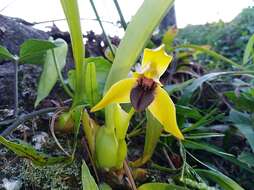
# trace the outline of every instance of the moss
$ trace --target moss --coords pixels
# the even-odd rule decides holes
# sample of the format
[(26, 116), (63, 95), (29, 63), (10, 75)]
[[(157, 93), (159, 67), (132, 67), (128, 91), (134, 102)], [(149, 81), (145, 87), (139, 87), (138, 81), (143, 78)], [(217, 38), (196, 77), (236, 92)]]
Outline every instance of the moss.
[(31, 164), (32, 163), (24, 159), (22, 167), (20, 171), (20, 177), (24, 183), (26, 188), (32, 187), (36, 189), (55, 189), (59, 190), (72, 189), (81, 189), (81, 182), (80, 178), (81, 174), (80, 175), (81, 162), (75, 161), (72, 164), (68, 165), (61, 165), (59, 164), (51, 166), (38, 167)]

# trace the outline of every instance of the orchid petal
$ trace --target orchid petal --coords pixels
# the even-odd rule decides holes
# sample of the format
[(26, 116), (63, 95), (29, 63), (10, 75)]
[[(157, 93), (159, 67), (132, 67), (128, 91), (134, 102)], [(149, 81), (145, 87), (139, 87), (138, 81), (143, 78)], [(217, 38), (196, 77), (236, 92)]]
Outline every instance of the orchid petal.
[(169, 132), (170, 133), (176, 137), (180, 139), (184, 139), (184, 137), (178, 127), (176, 119), (176, 114), (175, 107), (173, 102), (169, 96), (166, 91), (159, 86), (157, 86), (155, 92), (155, 98), (148, 108), (149, 110), (153, 115), (163, 126), (165, 131)]
[(164, 45), (162, 45), (156, 49), (145, 49), (144, 52), (142, 63), (142, 70), (145, 77), (154, 79), (155, 81), (159, 81), (159, 80), (161, 76), (166, 70), (172, 60), (172, 56), (168, 55), (165, 51), (164, 49)]
[(112, 103), (129, 103), (130, 101), (130, 92), (131, 90), (136, 84), (137, 79), (135, 78), (127, 78), (129, 79), (125, 79), (121, 80), (113, 85), (111, 87), (100, 102), (91, 109), (91, 112), (94, 112), (99, 110), (103, 108)]

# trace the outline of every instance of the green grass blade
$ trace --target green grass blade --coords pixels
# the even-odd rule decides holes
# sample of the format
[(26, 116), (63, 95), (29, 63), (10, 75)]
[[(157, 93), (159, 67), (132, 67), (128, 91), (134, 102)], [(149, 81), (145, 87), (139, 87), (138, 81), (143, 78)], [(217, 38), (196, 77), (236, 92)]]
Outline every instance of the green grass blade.
[(223, 174), (222, 173), (209, 170), (201, 169), (196, 169), (195, 171), (200, 175), (205, 177), (215, 182), (221, 186), (224, 190), (244, 190), (243, 188), (234, 181), (228, 177)]
[(253, 61), (254, 63), (254, 33), (249, 40), (247, 44), (244, 52), (243, 61), (243, 65), (245, 65)]
[(173, 184), (159, 183), (147, 183), (145, 184), (144, 184), (137, 189), (140, 190), (188, 190), (187, 188), (179, 186)]
[(241, 65), (223, 56), (219, 54), (214, 51), (210, 50), (206, 48), (201, 47), (201, 46), (190, 44), (185, 44), (177, 46), (176, 45), (175, 49), (183, 48), (187, 48), (194, 49), (194, 50), (203, 52), (217, 60), (219, 60), (224, 61), (224, 62), (229, 64), (237, 68), (240, 68), (241, 70), (242, 66)]

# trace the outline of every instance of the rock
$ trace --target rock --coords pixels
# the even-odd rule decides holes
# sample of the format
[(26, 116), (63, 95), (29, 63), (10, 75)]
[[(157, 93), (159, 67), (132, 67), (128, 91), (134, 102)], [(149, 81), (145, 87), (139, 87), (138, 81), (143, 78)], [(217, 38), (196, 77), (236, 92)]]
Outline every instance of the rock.
[(12, 179), (10, 180), (6, 178), (5, 178), (1, 181), (3, 181), (2, 187), (6, 189), (7, 190), (20, 190), (22, 186), (22, 182), (19, 180), (12, 180)]
[(1, 25), (0, 32), (0, 45), (1, 45), (7, 48), (10, 52), (14, 54), (18, 54), (19, 50), (19, 46), (25, 41), (28, 39), (32, 38), (39, 39), (47, 39), (49, 38), (49, 34), (47, 32), (41, 31), (32, 27), (32, 25), (25, 21), (20, 19), (8, 17), (1, 15), (0, 16), (0, 27)]
[[(0, 45), (5, 47), (13, 54), (18, 54), (20, 45), (25, 41), (32, 38), (41, 39), (49, 39), (49, 34), (45, 32), (36, 29), (32, 27), (32, 24), (25, 21), (21, 19), (8, 17), (0, 15)], [(14, 92), (13, 88), (14, 84), (14, 70), (13, 63), (9, 62), (2, 62), (0, 65), (0, 108), (12, 107), (14, 100)], [(34, 92), (37, 78), (41, 69), (38, 67), (30, 65), (19, 65), (19, 75), (20, 73), (19, 80), (20, 78), (19, 84), (20, 88), (19, 92), (25, 89), (30, 92), (26, 96), (34, 97)], [(19, 95), (22, 97), (22, 94)], [(25, 84), (29, 86), (25, 86)]]

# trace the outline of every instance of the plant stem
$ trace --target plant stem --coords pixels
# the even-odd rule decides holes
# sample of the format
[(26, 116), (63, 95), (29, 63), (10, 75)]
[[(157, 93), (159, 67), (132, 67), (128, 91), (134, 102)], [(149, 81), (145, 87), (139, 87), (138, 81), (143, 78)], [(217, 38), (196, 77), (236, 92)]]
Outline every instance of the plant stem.
[(66, 93), (71, 97), (73, 97), (73, 94), (65, 83), (62, 76), (59, 66), (56, 59), (54, 49), (51, 49), (52, 53), (55, 66), (60, 80), (63, 87)]
[(14, 97), (15, 95), (14, 102), (14, 117), (16, 118), (18, 115), (18, 106), (19, 102), (18, 89), (18, 62), (19, 61), (15, 60), (14, 65)]
[(180, 169), (171, 169), (157, 164), (152, 162), (151, 164), (151, 168), (153, 168), (161, 171), (164, 172), (172, 174), (179, 172)]
[(120, 7), (117, 0), (113, 0), (114, 3), (120, 18), (121, 24), (124, 29), (125, 31), (127, 27), (127, 25), (124, 18)]
[(137, 190), (137, 188), (135, 184), (135, 182), (133, 178), (132, 173), (130, 169), (126, 160), (124, 160), (124, 169), (129, 180), (132, 190)]
[(182, 167), (180, 180), (183, 180), (184, 175), (185, 171), (186, 163), (186, 154), (185, 149), (181, 141), (179, 141), (180, 147), (180, 153), (182, 157), (183, 163)]
[(115, 53), (115, 52), (112, 45), (110, 40), (106, 33), (101, 21), (101, 20), (98, 13), (94, 3), (93, 0), (90, 0), (91, 5), (98, 21), (103, 33), (104, 37), (105, 37), (111, 51), (114, 57)]
[(53, 112), (57, 110), (58, 109), (60, 109), (60, 107), (48, 107), (50, 108), (46, 108), (32, 112), (28, 114), (19, 116), (13, 123), (0, 134), (0, 136), (6, 137), (7, 136), (21, 124), (25, 121), (34, 117), (38, 115), (44, 114), (49, 112)]

